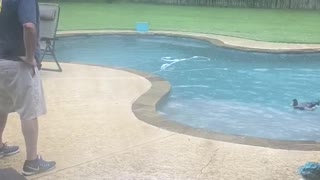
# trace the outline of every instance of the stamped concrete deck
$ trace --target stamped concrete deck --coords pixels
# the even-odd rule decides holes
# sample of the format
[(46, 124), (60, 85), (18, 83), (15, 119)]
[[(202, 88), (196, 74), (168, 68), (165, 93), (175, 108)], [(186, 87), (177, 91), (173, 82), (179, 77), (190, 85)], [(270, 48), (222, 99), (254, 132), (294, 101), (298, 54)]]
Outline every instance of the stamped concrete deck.
[[(303, 151), (281, 150), (223, 142), (195, 137), (168, 131), (145, 123), (136, 118), (132, 111), (132, 103), (152, 86), (145, 78), (129, 72), (101, 67), (71, 64), (61, 64), (65, 72), (61, 73), (46, 71), (42, 72), (48, 107), (48, 114), (40, 119), (40, 126), (41, 130), (39, 140), (40, 152), (45, 158), (57, 160), (58, 165), (54, 171), (36, 176), (29, 177), (29, 179), (52, 180), (93, 180), (108, 179), (116, 180), (139, 179), (191, 179), (237, 180), (241, 179), (250, 180), (292, 180), (299, 179), (297, 169), (307, 161), (320, 161), (319, 152), (313, 151)], [(16, 156), (0, 159), (0, 168), (13, 167), (20, 172), (25, 154), (25, 148), (17, 115), (13, 114), (10, 117), (4, 138), (12, 144), (19, 144), (23, 150)], [(45, 63), (45, 67), (54, 67), (53, 63)]]

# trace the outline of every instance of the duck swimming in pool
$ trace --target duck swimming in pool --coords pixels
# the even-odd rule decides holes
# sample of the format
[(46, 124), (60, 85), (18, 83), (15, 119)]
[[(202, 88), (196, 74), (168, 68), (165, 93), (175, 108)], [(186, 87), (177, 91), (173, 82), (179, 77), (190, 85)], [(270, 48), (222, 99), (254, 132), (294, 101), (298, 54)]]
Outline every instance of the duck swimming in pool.
[(311, 111), (315, 110), (317, 106), (320, 106), (320, 100), (319, 100), (315, 102), (308, 102), (298, 103), (298, 100), (297, 99), (293, 99), (292, 102), (292, 106), (294, 109), (301, 110), (306, 110)]

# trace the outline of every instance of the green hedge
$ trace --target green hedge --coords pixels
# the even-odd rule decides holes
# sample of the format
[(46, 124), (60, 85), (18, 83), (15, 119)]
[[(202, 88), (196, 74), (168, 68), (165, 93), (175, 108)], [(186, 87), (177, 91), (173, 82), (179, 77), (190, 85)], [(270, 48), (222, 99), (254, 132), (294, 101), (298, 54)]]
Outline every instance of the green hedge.
[[(119, 2), (142, 3), (164, 4), (177, 5), (184, 5), (203, 6), (226, 7), (231, 7), (254, 8), (261, 8), (284, 9), (320, 9), (320, 0), (89, 0), (89, 2), (100, 2), (108, 3)], [(60, 2), (84, 2), (88, 2), (88, 0), (60, 0)], [(58, 0), (42, 0), (42, 2), (59, 2)]]

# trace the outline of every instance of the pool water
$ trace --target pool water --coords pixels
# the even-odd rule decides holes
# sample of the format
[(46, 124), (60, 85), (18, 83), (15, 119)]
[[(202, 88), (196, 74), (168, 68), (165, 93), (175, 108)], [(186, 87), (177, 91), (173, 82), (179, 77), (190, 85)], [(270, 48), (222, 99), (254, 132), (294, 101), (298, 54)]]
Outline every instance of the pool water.
[(57, 56), (61, 61), (130, 68), (155, 74), (169, 81), (173, 87), (167, 102), (157, 111), (168, 119), (197, 128), (202, 128), (210, 131), (280, 140), (309, 140), (320, 141), (320, 107), (314, 111), (310, 112), (293, 110), (290, 105), (292, 99), (296, 98), (300, 101), (312, 101), (320, 99), (320, 53), (298, 54), (261, 53), (249, 52), (218, 47), (206, 41), (188, 38), (161, 36), (137, 35), (107, 35), (103, 36), (81, 36), (60, 38), (57, 42)]

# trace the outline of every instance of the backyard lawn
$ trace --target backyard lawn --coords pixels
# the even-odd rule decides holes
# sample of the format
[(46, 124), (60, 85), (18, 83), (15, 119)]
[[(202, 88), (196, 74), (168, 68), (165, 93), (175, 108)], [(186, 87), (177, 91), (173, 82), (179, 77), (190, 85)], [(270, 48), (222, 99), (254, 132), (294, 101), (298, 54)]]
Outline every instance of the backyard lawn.
[(258, 9), (223, 8), (179, 6), (139, 4), (117, 3), (112, 4), (102, 3), (60, 3), (61, 7), (61, 17), (59, 30), (74, 30), (105, 29), (128, 30), (134, 30), (135, 22), (150, 22), (150, 30), (165, 30), (178, 31), (195, 32), (217, 34), (232, 36), (265, 41), (299, 43), (320, 43), (320, 11), (294, 10), (280, 10)]

